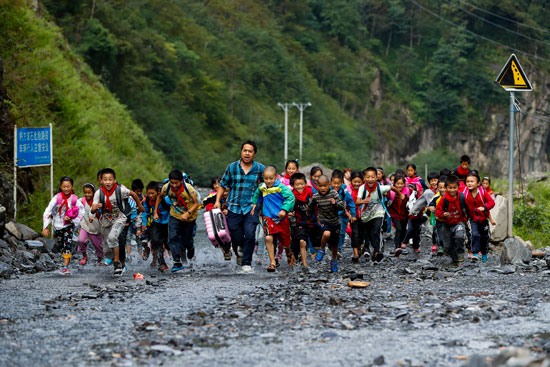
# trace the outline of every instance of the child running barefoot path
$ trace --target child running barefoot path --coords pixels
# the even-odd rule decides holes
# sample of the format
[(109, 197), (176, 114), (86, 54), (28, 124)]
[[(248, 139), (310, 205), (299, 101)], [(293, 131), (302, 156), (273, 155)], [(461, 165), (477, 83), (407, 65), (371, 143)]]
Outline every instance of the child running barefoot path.
[(286, 252), (288, 262), (290, 266), (294, 266), (294, 258), (290, 249), (291, 240), (290, 231), (290, 226), (288, 218), (288, 213), (294, 208), (295, 200), (294, 195), (290, 189), (277, 178), (277, 170), (275, 166), (269, 165), (264, 169), (263, 176), (264, 182), (256, 190), (252, 199), (253, 206), (250, 214), (254, 215), (256, 207), (259, 203), (263, 203), (263, 218), (266, 246), (271, 264), (267, 268), (267, 272), (274, 272), (276, 268), (274, 242), (276, 237)]
[(95, 215), (101, 208), (101, 226), (102, 236), (108, 247), (113, 253), (114, 275), (121, 276), (124, 272), (124, 266), (121, 262), (120, 256), (121, 252), (120, 246), (124, 249), (125, 243), (119, 243), (119, 237), (125, 228), (130, 209), (128, 201), (128, 197), (132, 197), (137, 204), (139, 212), (145, 211), (138, 196), (138, 195), (122, 185), (117, 184), (116, 174), (113, 169), (107, 168), (102, 171), (101, 177), (102, 187), (95, 193), (91, 213)]
[(330, 264), (330, 272), (338, 272), (338, 263), (337, 259), (338, 253), (338, 245), (340, 230), (340, 212), (345, 210), (345, 202), (341, 200), (337, 192), (330, 189), (330, 182), (327, 176), (323, 175), (318, 178), (318, 193), (314, 194), (307, 206), (306, 213), (310, 216), (317, 208), (318, 221), (321, 227), (322, 232), (321, 247), (317, 252), (315, 259), (320, 262), (323, 258), (325, 254), (325, 249), (328, 242), (332, 252), (332, 256)]
[(65, 274), (71, 274), (68, 267), (72, 255), (71, 242), (74, 230), (77, 229), (84, 214), (84, 208), (82, 204), (74, 194), (73, 189), (73, 182), (72, 178), (65, 176), (60, 179), (60, 192), (52, 198), (43, 215), (43, 226), (42, 237), (49, 237), (50, 232), (48, 226), (52, 222), (53, 232), (58, 244), (62, 248), (62, 252), (64, 263), (60, 273)]

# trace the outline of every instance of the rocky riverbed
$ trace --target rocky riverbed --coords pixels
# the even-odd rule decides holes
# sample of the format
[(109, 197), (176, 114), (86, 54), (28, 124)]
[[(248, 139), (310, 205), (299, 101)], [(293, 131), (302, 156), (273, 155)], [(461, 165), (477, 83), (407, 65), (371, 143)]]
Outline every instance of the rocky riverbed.
[[(346, 249), (339, 274), (328, 274), (328, 258), (319, 264), (312, 264), (312, 271), (306, 275), (283, 264), (275, 274), (265, 272), (266, 259), (251, 275), (239, 274), (233, 262), (224, 262), (221, 253), (207, 242), (202, 222), (196, 237), (199, 258), (193, 268), (177, 274), (159, 274), (134, 253), (127, 273), (121, 278), (112, 278), (112, 268), (74, 265), (72, 276), (62, 276), (53, 271), (24, 275), (0, 282), (0, 365), (146, 366), (232, 366), (236, 365), (357, 366), (381, 365), (396, 366), (472, 366), (499, 365), (542, 366), (544, 356), (550, 353), (550, 273), (544, 261), (533, 261), (528, 265), (500, 265), (500, 257), (492, 253), (488, 264), (467, 262), (458, 269), (450, 268), (448, 258), (430, 258), (428, 238), (424, 237), (422, 253), (405, 255), (398, 259), (386, 257), (382, 263), (374, 265), (366, 260), (354, 265), (350, 263), (351, 249)], [(348, 280), (368, 282), (367, 288), (350, 288)], [(136, 281), (131, 274), (141, 272), (146, 279)], [(520, 351), (503, 348), (523, 347)]]

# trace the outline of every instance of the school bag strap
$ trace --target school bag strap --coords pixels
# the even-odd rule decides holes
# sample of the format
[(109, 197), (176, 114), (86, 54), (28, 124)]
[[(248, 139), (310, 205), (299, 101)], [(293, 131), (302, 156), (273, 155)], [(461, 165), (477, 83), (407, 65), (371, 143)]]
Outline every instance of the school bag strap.
[[(459, 192), (459, 201), (460, 209), (464, 217), (468, 219), (469, 217), (468, 211), (466, 203), (465, 196), (462, 192)], [(449, 205), (449, 201), (444, 197), (443, 196), (444, 203), (443, 201), (443, 206), (444, 212), (447, 212), (448, 210)]]
[(391, 216), (387, 209), (386, 203), (384, 202), (388, 199), (386, 197), (382, 195), (379, 183), (377, 183), (377, 192), (378, 198), (382, 205), (386, 214), (386, 232), (389, 233), (391, 232)]
[[(61, 192), (60, 192), (56, 194), (56, 202), (57, 206), (61, 205), (63, 201), (62, 194)], [(71, 207), (72, 207), (76, 206), (78, 199), (78, 198), (75, 194), (71, 194)]]

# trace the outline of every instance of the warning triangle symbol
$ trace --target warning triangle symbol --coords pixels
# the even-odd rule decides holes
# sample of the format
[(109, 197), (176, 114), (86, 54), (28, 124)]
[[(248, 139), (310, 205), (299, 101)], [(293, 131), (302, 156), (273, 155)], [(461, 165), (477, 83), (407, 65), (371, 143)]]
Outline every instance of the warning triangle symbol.
[(532, 87), (530, 82), (526, 76), (515, 54), (512, 54), (497, 78), (496, 82), (507, 91), (531, 91)]

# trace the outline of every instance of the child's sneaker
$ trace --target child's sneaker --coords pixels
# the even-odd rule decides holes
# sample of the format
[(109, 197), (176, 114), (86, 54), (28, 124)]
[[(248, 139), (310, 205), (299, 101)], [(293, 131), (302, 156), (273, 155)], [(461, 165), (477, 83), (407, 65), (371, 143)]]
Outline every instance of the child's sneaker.
[(419, 253), (421, 252), (420, 248), (416, 248), (415, 250), (414, 248), (414, 252), (418, 254)]
[(470, 259), (472, 259), (473, 255), (472, 251), (470, 250), (468, 250), (467, 258)]
[(396, 248), (394, 251), (394, 256), (398, 258), (401, 254), (402, 253), (402, 249), (400, 248)]
[(178, 262), (174, 263), (172, 268), (171, 271), (171, 272), (175, 272), (183, 270), (184, 268), (183, 264), (181, 262)]
[(60, 274), (65, 275), (70, 275), (70, 270), (67, 266), (63, 266), (60, 271)]
[(83, 257), (80, 261), (79, 264), (82, 265), (86, 265), (88, 258), (86, 252), (84, 255), (83, 253)]
[(143, 248), (143, 252), (142, 257), (143, 261), (146, 261), (148, 258), (150, 253), (150, 249), (148, 246)]
[(407, 245), (406, 243), (402, 243), (401, 246), (402, 249), (406, 249)]
[(115, 262), (114, 265), (114, 271), (113, 275), (116, 276), (121, 276), (123, 272), (123, 268), (121, 263), (119, 262)]
[(477, 254), (473, 254), (471, 258), (472, 261), (476, 262), (480, 260), (480, 256), (476, 253)]
[(105, 258), (104, 263), (105, 265), (110, 266), (112, 263), (113, 262), (112, 259), (108, 258)]
[(325, 253), (325, 251), (320, 249), (316, 252), (315, 259), (319, 262), (323, 260)]
[(458, 262), (463, 262), (465, 261), (464, 256), (463, 254), (459, 254), (458, 257)]
[(486, 254), (482, 255), (481, 258), (483, 263), (487, 263), (488, 261), (488, 255)]
[(158, 267), (158, 271), (162, 272), (167, 271), (169, 270), (168, 266), (166, 264), (162, 264)]
[(334, 273), (338, 272), (338, 261), (334, 260), (330, 262), (330, 270), (333, 274)]
[(376, 262), (381, 262), (384, 256), (382, 252), (375, 252), (373, 256), (373, 261)]
[(437, 245), (432, 245), (432, 255), (436, 255), (438, 248), (437, 250)]
[[(229, 250), (229, 252), (224, 253), (224, 260), (226, 261), (230, 261), (232, 258), (232, 254)], [(258, 258), (258, 260), (262, 261), (261, 260), (261, 259)]]
[(104, 264), (104, 260), (103, 258), (99, 258), (97, 261), (96, 266), (103, 266)]

